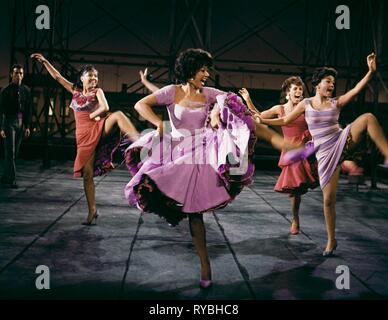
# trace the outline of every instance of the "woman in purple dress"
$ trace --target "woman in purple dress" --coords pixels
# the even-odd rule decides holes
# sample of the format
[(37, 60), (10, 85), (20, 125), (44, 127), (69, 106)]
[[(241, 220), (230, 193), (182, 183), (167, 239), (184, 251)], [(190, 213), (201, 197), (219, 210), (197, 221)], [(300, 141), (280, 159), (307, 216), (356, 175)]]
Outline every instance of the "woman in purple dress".
[[(176, 61), (175, 68), (176, 77), (179, 84), (165, 86), (142, 99), (134, 106), (140, 115), (157, 127), (140, 138), (126, 150), (127, 165), (133, 177), (125, 188), (125, 195), (131, 205), (135, 205), (143, 211), (156, 213), (172, 225), (178, 224), (183, 218), (188, 217), (193, 241), (200, 259), (201, 268), (200, 287), (205, 288), (211, 286), (211, 269), (206, 244), (206, 235), (202, 213), (224, 207), (234, 199), (246, 185), (251, 184), (254, 167), (251, 160), (257, 135), (280, 149), (287, 146), (280, 135), (260, 124), (255, 124), (252, 114), (237, 95), (204, 86), (209, 76), (209, 69), (214, 61), (209, 53), (200, 49), (188, 49), (180, 54)], [(153, 112), (152, 107), (158, 105), (167, 107), (172, 132), (166, 132), (164, 122)]]
[(93, 66), (89, 65), (85, 66), (81, 69), (79, 83), (73, 84), (63, 77), (50, 63), (42, 54), (36, 53), (31, 55), (31, 57), (42, 63), (51, 76), (68, 91), (72, 94), (72, 100), (70, 106), (74, 111), (76, 126), (76, 133), (77, 153), (74, 165), (74, 177), (83, 177), (84, 189), (88, 206), (88, 215), (84, 225), (91, 225), (98, 217), (95, 198), (95, 188), (93, 176), (101, 175), (114, 168), (112, 161), (115, 152), (119, 150), (119, 146), (123, 138), (119, 132), (123, 133), (129, 140), (134, 141), (138, 137), (138, 133), (136, 129), (127, 117), (120, 111), (108, 113), (109, 107), (102, 89), (97, 87), (98, 81), (98, 72)]
[(372, 77), (376, 69), (376, 58), (373, 53), (367, 56), (368, 71), (364, 78), (352, 89), (340, 97), (332, 98), (332, 94), (334, 90), (337, 73), (335, 69), (323, 67), (316, 70), (312, 78), (312, 84), (315, 89), (315, 96), (301, 101), (294, 110), (284, 118), (276, 119), (266, 119), (260, 118), (260, 122), (271, 125), (287, 125), (296, 119), (300, 115), (304, 113), (309, 130), (312, 136), (318, 162), (318, 173), (320, 180), (320, 185), (323, 192), (324, 210), (328, 240), (323, 256), (332, 256), (334, 251), (337, 247), (337, 242), (335, 238), (335, 226), (336, 212), (335, 207), (337, 186), (340, 170), (340, 164), (350, 156), (355, 147), (360, 141), (364, 132), (366, 131), (382, 153), (385, 159), (385, 166), (388, 162), (388, 143), (381, 127), (373, 114), (367, 113), (360, 116), (345, 128), (341, 129), (338, 122), (340, 110), (352, 100), (366, 85)]

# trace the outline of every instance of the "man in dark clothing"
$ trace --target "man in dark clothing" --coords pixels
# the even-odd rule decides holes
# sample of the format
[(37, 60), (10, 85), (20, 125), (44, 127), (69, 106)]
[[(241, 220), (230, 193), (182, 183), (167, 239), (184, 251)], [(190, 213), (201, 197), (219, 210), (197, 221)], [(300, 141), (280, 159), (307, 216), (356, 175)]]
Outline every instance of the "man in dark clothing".
[(11, 83), (0, 91), (0, 136), (5, 139), (4, 143), (5, 157), (5, 163), (3, 177), (1, 178), (1, 182), (10, 186), (17, 189), (16, 178), (15, 160), (18, 153), (23, 136), (28, 137), (30, 134), (30, 125), (32, 113), (32, 102), (30, 89), (21, 83), (24, 76), (23, 66), (19, 65), (14, 65), (11, 70)]

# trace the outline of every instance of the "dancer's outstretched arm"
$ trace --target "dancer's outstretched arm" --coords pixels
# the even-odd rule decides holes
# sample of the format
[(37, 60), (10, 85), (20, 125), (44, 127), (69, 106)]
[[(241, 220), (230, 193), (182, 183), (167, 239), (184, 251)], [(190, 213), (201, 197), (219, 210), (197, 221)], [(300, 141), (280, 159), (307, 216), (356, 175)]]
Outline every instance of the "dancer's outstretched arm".
[(142, 84), (152, 93), (158, 90), (160, 88), (158, 87), (149, 81), (147, 79), (148, 68), (147, 67), (144, 71), (144, 72), (140, 70), (139, 73)]
[(59, 71), (54, 68), (50, 63), (42, 54), (38, 53), (33, 53), (30, 57), (37, 60), (38, 61), (43, 65), (52, 77), (68, 91), (72, 93), (73, 93), (74, 89), (73, 88), (74, 84), (70, 82), (61, 75)]
[(281, 114), (280, 109), (281, 105), (275, 105), (269, 109), (262, 112), (261, 111), (260, 117), (264, 119), (270, 119), (279, 117)]
[(245, 88), (243, 88), (239, 90), (239, 93), (243, 98), (247, 104), (248, 108), (254, 113), (259, 115), (261, 114), (255, 106), (252, 101), (250, 97), (250, 95), (247, 89)]
[(288, 124), (292, 122), (302, 114), (305, 112), (305, 100), (304, 100), (300, 102), (297, 105), (294, 110), (284, 117), (275, 119), (266, 119), (260, 116), (258, 116), (259, 120), (259, 122), (264, 124), (276, 126), (283, 126)]
[(354, 88), (350, 90), (346, 93), (345, 94), (338, 97), (337, 106), (339, 108), (341, 108), (348, 104), (354, 97), (360, 93), (360, 92), (367, 84), (372, 78), (374, 73), (376, 70), (376, 55), (373, 53), (367, 56), (367, 64), (369, 69), (367, 73), (362, 80), (360, 80)]
[(258, 115), (263, 118), (268, 119), (275, 118), (279, 116), (280, 116), (280, 105), (273, 106), (273, 107), (269, 109), (262, 112), (258, 111), (258, 110), (253, 103), (251, 99), (248, 90), (245, 88), (239, 89), (239, 93), (243, 98), (247, 104), (248, 108), (253, 112), (255, 116)]

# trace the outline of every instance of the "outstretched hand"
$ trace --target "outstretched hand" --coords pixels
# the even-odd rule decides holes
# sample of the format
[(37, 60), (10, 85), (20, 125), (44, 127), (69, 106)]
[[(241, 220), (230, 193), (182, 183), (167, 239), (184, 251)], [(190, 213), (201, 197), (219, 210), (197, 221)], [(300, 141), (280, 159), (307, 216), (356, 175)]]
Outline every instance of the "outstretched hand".
[(29, 56), (33, 59), (35, 59), (39, 61), (41, 63), (45, 63), (43, 62), (48, 61), (46, 59), (42, 54), (38, 53), (34, 53)]
[(243, 88), (239, 90), (239, 94), (242, 96), (245, 101), (249, 100), (250, 96), (248, 90), (245, 88)]
[(139, 72), (140, 78), (142, 83), (145, 83), (143, 82), (147, 81), (148, 68), (147, 67), (144, 71), (144, 73), (141, 69)]
[(370, 72), (375, 72), (377, 67), (376, 66), (376, 57), (375, 53), (372, 53), (367, 56), (367, 64)]

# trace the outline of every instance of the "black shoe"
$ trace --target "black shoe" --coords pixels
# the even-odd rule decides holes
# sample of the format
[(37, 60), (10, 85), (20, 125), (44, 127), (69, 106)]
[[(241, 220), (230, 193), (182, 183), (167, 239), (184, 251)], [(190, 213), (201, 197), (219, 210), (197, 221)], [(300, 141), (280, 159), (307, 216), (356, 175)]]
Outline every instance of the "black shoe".
[[(99, 215), (98, 216), (98, 212), (97, 209), (94, 215), (89, 222), (88, 220), (82, 223), (82, 225), (86, 225), (87, 226), (96, 225), (97, 223), (97, 219)], [(93, 224), (93, 221), (95, 221), (95, 223)]]
[(334, 252), (337, 248), (337, 241), (335, 240), (334, 244), (333, 249), (328, 251), (324, 251), (322, 255), (325, 257), (330, 257), (334, 256)]

